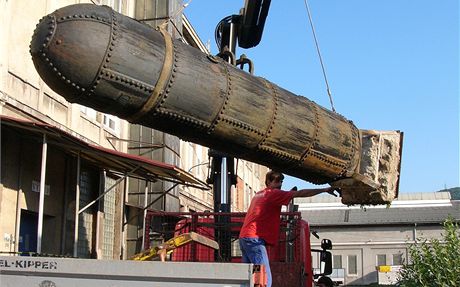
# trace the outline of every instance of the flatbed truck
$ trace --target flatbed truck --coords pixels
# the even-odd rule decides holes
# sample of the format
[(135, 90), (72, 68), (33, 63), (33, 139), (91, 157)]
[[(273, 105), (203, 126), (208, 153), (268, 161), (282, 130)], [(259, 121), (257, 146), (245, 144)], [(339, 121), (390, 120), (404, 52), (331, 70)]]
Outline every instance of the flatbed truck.
[[(186, 234), (198, 234), (202, 237), (206, 237), (208, 242), (201, 240), (192, 240), (175, 248), (167, 256), (167, 262), (139, 260), (103, 260), (68, 258), (21, 256), (0, 256), (0, 287), (28, 287), (35, 286), (44, 287), (67, 286), (113, 287), (176, 286), (222, 286), (231, 287), (236, 286), (259, 287), (266, 286), (266, 279), (263, 266), (241, 263), (241, 257), (237, 243), (237, 238), (245, 213), (177, 212), (149, 212), (146, 217), (146, 235), (150, 239), (145, 247), (144, 254), (150, 249), (157, 250), (157, 246)], [(307, 222), (302, 220), (299, 212), (282, 212), (278, 245), (268, 247), (273, 280), (273, 286), (312, 287), (317, 276), (332, 273), (331, 254), (327, 249), (332, 249), (331, 241), (323, 240), (322, 250), (312, 250), (310, 244), (310, 230)], [(231, 250), (216, 249), (212, 242), (216, 234), (228, 235)], [(314, 274), (313, 261), (319, 264), (321, 274)], [(147, 259), (158, 259), (156, 255)], [(223, 225), (224, 217), (227, 223)], [(221, 256), (226, 253), (230, 256)]]

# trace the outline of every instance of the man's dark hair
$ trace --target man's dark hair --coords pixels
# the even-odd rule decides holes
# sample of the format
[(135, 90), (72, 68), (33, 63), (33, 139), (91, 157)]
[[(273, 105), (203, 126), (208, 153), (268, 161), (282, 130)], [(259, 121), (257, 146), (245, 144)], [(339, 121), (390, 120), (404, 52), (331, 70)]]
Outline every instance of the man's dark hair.
[(323, 276), (318, 279), (317, 283), (322, 283), (329, 287), (333, 287), (334, 285), (334, 283), (332, 279), (326, 276)]
[(265, 182), (265, 183), (267, 187), (269, 183), (275, 181), (281, 181), (284, 179), (284, 175), (281, 172), (270, 170), (271, 171), (267, 172)]

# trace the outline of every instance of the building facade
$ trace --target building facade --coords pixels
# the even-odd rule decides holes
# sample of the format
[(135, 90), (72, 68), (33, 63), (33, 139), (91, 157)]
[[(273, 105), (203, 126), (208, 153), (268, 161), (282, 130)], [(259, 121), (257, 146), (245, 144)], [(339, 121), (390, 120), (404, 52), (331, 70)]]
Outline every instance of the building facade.
[[(31, 60), (29, 45), (36, 25), (42, 17), (63, 6), (79, 3), (91, 3), (97, 5), (108, 5), (117, 11), (150, 25), (167, 22), (169, 33), (203, 52), (207, 51), (183, 13), (182, 1), (147, 1), (109, 0), (75, 1), (62, 0), (18, 1), (0, 0), (1, 15), (0, 20), (0, 114), (1, 127), (0, 188), (0, 231), (2, 235), (0, 253), (38, 252), (44, 254), (64, 255), (87, 258), (122, 259), (140, 251), (144, 235), (143, 216), (146, 210), (181, 211), (201, 211), (213, 209), (213, 193), (205, 183), (209, 170), (208, 152), (206, 148), (151, 129), (135, 125), (108, 114), (104, 114), (89, 108), (68, 102), (49, 88), (38, 75)], [(233, 189), (232, 205), (235, 211), (244, 211), (253, 193), (261, 188), (266, 168), (238, 160), (238, 183)]]
[[(333, 243), (333, 264), (334, 272), (331, 278), (348, 286), (377, 284), (379, 277), (379, 266), (399, 266), (410, 261), (408, 254), (408, 246), (421, 238), (429, 239), (442, 238), (443, 223), (449, 216), (460, 222), (460, 201), (452, 198), (450, 192), (434, 192), (432, 193), (422, 193), (402, 194), (389, 206), (368, 206), (364, 207), (356, 206), (349, 207), (341, 204), (339, 199), (325, 196), (296, 200), (303, 218), (309, 221), (312, 230), (316, 231), (320, 239), (312, 238), (312, 247), (319, 247), (321, 239), (326, 238), (331, 239)], [(318, 258), (314, 258), (315, 263)]]

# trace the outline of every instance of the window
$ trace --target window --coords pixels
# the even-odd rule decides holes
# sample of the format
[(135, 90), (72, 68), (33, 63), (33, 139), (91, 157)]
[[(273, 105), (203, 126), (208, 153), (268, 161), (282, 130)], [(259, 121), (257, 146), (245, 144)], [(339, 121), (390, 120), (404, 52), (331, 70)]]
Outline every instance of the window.
[(104, 115), (104, 125), (110, 128), (111, 129), (115, 129), (115, 120), (107, 115)]
[(96, 120), (96, 116), (97, 114), (96, 110), (84, 106), (80, 106), (80, 110), (82, 114), (84, 114), (87, 118), (92, 120)]
[(357, 275), (357, 256), (355, 255), (348, 255), (348, 269), (347, 271), (348, 275)]
[(120, 124), (120, 120), (116, 117), (112, 115), (104, 114), (103, 118), (103, 122), (104, 126), (108, 128), (113, 131), (113, 132), (118, 133), (119, 126)]
[[(112, 190), (104, 195), (103, 200), (100, 204), (100, 211), (104, 213), (102, 247), (102, 259), (113, 259), (114, 255), (115, 231), (115, 215), (116, 203), (115, 190)], [(116, 180), (109, 177), (105, 177), (105, 190), (107, 190), (113, 186), (116, 182)]]
[(387, 265), (386, 258), (386, 254), (378, 254), (376, 257), (376, 265), (378, 266)]
[(399, 254), (393, 254), (393, 260), (392, 265), (402, 265), (403, 263), (403, 257), (402, 253), (397, 253)]
[[(79, 214), (78, 242), (77, 253), (78, 257), (85, 258), (90, 258), (92, 252), (93, 236), (93, 213), (91, 208), (87, 208), (86, 210)], [(94, 195), (92, 188), (93, 183), (89, 171), (81, 171), (80, 178), (80, 194), (79, 207), (80, 209), (84, 207), (91, 202)]]
[(336, 269), (340, 269), (344, 268), (342, 266), (342, 255), (333, 255), (333, 268)]

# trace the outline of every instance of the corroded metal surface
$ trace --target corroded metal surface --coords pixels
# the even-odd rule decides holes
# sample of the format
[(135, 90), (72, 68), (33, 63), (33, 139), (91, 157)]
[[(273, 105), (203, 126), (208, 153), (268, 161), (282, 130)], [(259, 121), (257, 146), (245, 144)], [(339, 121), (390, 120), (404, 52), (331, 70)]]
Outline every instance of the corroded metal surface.
[(323, 108), (304, 97), (298, 96), (262, 78), (254, 76), (230, 65), (219, 59), (202, 53), (198, 50), (183, 43), (169, 38), (166, 34), (118, 13), (105, 6), (81, 4), (62, 8), (43, 18), (37, 26), (31, 45), (31, 52), (36, 69), (49, 86), (67, 99), (119, 117), (175, 135), (187, 140), (220, 150), (234, 156), (259, 163), (313, 183), (320, 184), (351, 177), (358, 172), (361, 153), (361, 141), (359, 132), (352, 122), (340, 115)]

